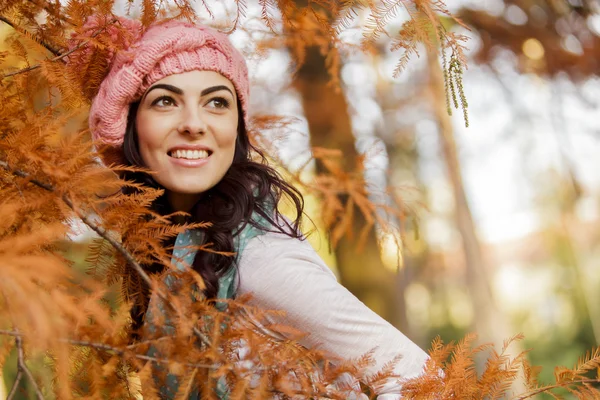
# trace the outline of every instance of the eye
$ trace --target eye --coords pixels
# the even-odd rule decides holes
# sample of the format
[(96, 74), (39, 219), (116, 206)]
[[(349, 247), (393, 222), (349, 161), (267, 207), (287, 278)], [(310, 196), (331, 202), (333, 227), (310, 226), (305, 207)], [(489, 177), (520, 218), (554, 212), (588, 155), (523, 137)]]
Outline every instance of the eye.
[(230, 102), (226, 99), (222, 97), (214, 97), (206, 104), (208, 105), (212, 105), (213, 108), (220, 109), (224, 109), (229, 108)]
[(151, 105), (153, 106), (164, 107), (168, 107), (176, 105), (175, 101), (172, 97), (168, 96), (161, 96), (154, 100)]

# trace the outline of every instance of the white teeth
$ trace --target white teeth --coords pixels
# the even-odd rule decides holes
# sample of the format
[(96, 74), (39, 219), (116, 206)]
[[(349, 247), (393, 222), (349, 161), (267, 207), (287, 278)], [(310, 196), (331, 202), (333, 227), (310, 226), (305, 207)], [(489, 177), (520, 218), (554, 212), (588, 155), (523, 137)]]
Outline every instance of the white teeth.
[(207, 158), (209, 154), (206, 150), (176, 150), (171, 152), (171, 156), (175, 158), (176, 158), (193, 159), (191, 160)]

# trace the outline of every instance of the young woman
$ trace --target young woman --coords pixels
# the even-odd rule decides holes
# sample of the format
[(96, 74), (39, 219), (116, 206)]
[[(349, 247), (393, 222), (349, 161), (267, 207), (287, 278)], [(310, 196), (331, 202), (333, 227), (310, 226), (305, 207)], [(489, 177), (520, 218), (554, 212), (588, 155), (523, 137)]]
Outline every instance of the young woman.
[[(206, 285), (205, 296), (209, 298), (225, 298), (252, 292), (254, 305), (286, 311), (283, 323), (309, 333), (300, 343), (309, 348), (315, 346), (343, 358), (358, 357), (374, 349), (371, 373), (395, 359), (394, 372), (406, 379), (421, 374), (427, 355), (400, 332), (369, 309), (341, 285), (308, 243), (303, 241), (299, 226), (303, 203), (300, 193), (283, 181), (273, 169), (252, 159), (252, 153), (261, 154), (250, 145), (246, 129), (248, 117), (249, 86), (246, 62), (224, 35), (206, 27), (184, 22), (170, 21), (154, 24), (143, 34), (132, 33), (133, 40), (129, 47), (117, 55), (92, 104), (89, 121), (94, 138), (120, 155), (131, 165), (147, 167), (156, 173), (135, 178), (165, 189), (165, 194), (154, 207), (161, 212), (186, 211), (192, 221), (204, 221), (213, 224), (205, 230), (180, 234), (175, 243), (174, 258), (187, 263), (202, 276)], [(282, 194), (292, 199), (298, 212), (296, 220), (288, 221), (282, 217), (277, 207)], [(237, 253), (236, 257), (206, 252), (193, 253), (182, 246), (212, 242), (215, 250)], [(395, 379), (378, 389), (379, 399), (398, 399), (400, 386)], [(141, 309), (134, 317), (141, 320), (146, 310)], [(130, 29), (140, 28), (129, 20)]]

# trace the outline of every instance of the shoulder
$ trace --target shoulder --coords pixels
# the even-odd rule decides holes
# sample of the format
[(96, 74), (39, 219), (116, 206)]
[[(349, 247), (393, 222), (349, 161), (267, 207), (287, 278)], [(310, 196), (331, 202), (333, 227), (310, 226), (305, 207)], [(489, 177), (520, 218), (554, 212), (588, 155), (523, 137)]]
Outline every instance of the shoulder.
[(275, 232), (266, 232), (249, 240), (239, 258), (238, 268), (239, 280), (239, 293), (252, 292), (256, 294), (264, 292), (265, 288), (271, 286), (288, 285), (293, 282), (294, 286), (306, 284), (307, 279), (314, 280), (324, 280), (337, 282), (336, 277), (308, 241), (292, 237), (283, 233)]
[[(247, 245), (242, 255), (248, 251), (251, 252), (261, 249), (262, 250), (277, 247), (291, 247), (299, 249), (312, 249), (312, 246), (305, 240), (293, 237), (291, 234), (275, 231), (276, 227), (271, 227), (271, 230), (265, 230), (248, 241)], [(284, 226), (282, 229), (286, 229)]]
[[(256, 236), (249, 240), (240, 255), (240, 262), (239, 268), (246, 270), (253, 267), (258, 263), (275, 263), (272, 267), (277, 269), (285, 267), (276, 264), (284, 260), (291, 261), (295, 259), (300, 260), (319, 269), (327, 272), (333, 276), (332, 272), (307, 240), (296, 238), (280, 232), (274, 232), (268, 231)], [(289, 266), (296, 267), (296, 263)]]
[(269, 232), (252, 239), (242, 254), (238, 268), (239, 274), (238, 294), (252, 294), (251, 304), (264, 309), (285, 311), (285, 316), (275, 322), (311, 333), (302, 339), (301, 344), (311, 348), (316, 346), (343, 359), (356, 359), (371, 351), (374, 362), (367, 372), (371, 374), (383, 368), (387, 362), (392, 362), (399, 376), (410, 377), (419, 373), (427, 356), (423, 351), (399, 331), (371, 310), (338, 282), (334, 275), (308, 242), (295, 239), (284, 234)]

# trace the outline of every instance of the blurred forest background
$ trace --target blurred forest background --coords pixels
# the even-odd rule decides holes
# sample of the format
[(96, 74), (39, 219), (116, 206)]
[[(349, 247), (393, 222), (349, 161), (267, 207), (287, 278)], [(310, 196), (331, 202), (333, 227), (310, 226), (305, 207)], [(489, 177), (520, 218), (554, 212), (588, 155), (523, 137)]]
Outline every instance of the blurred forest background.
[[(291, 118), (284, 127), (265, 132), (265, 140), (276, 158), (307, 180), (325, 166), (322, 162), (309, 162), (311, 146), (341, 150), (341, 162), (349, 170), (356, 169), (358, 160), (364, 160), (364, 173), (372, 199), (393, 207), (402, 198), (408, 218), (402, 220), (386, 215), (402, 234), (402, 242), (388, 225), (366, 235), (362, 251), (356, 254), (356, 241), (365, 222), (357, 215), (353, 227), (355, 241), (343, 237), (335, 248), (329, 245), (327, 233), (316, 229), (309, 238), (346, 287), (426, 350), (437, 334), (446, 342), (462, 338), (468, 332), (478, 332), (480, 342), (498, 342), (521, 331), (525, 336), (522, 348), (532, 348), (530, 362), (544, 367), (540, 381), (549, 381), (555, 365), (573, 365), (587, 349), (600, 345), (600, 277), (597, 258), (600, 254), (600, 122), (600, 5), (594, 0), (454, 0), (446, 6), (465, 23), (465, 28), (448, 19), (446, 29), (468, 36), (467, 65), (463, 79), (468, 108), (468, 126), (461, 110), (448, 115), (441, 58), (434, 50), (422, 47), (399, 74), (393, 75), (402, 51), (391, 51), (389, 37), (381, 34), (372, 53), (353, 51), (361, 39), (367, 13), (355, 15), (341, 35), (343, 50), (339, 67), (340, 91), (329, 81), (328, 60), (316, 48), (307, 50), (305, 64), (295, 72), (287, 48), (264, 51), (255, 45), (261, 29), (252, 30), (253, 20), (260, 20), (260, 7), (249, 1), (243, 27), (233, 32), (230, 39), (248, 56), (252, 85), (251, 110), (254, 115), (281, 115)], [(198, 4), (197, 13), (214, 24), (235, 19), (236, 7), (233, 1), (209, 1), (212, 17)], [(83, 232), (69, 246), (70, 256), (84, 268), (87, 246), (93, 235)], [(408, 17), (400, 7), (386, 29), (396, 32)], [(317, 200), (308, 196), (309, 215), (320, 226)], [(13, 28), (0, 22), (0, 47)], [(125, 1), (115, 13), (137, 12)], [(5, 370), (5, 382), (14, 378), (14, 371)]]

